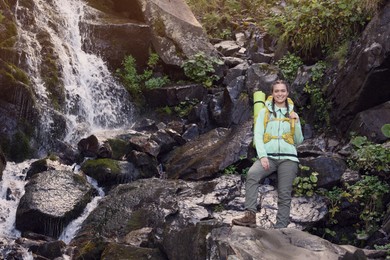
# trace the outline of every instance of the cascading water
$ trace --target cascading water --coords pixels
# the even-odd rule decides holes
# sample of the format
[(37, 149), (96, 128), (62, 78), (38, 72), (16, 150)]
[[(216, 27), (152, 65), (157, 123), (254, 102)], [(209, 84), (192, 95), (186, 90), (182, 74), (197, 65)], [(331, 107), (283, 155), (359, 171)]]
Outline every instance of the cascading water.
[[(95, 55), (87, 53), (82, 49), (83, 35), (78, 26), (83, 19), (86, 6), (82, 0), (27, 0), (25, 1), (17, 1), (15, 10), (18, 33), (17, 48), (20, 52), (20, 67), (26, 71), (34, 88), (40, 119), (38, 125), (38, 139), (44, 149), (50, 148), (50, 139), (57, 139), (73, 144), (81, 138), (97, 131), (122, 128), (130, 125), (132, 118), (132, 106), (127, 92), (114, 78), (101, 58)], [(20, 197), (24, 194), (25, 174), (24, 170), (32, 161), (27, 161), (19, 164), (8, 163), (1, 182), (0, 193), (0, 238), (16, 238), (21, 235), (14, 227), (16, 210)], [(50, 69), (55, 70), (58, 76), (58, 89), (63, 88), (64, 100), (62, 105), (52, 101), (58, 97), (53, 96), (53, 90), (48, 91), (48, 79), (51, 75), (48, 71), (47, 65), (42, 62), (48, 52), (55, 58), (52, 62), (57, 65)], [(68, 242), (73, 236), (78, 224), (83, 221), (104, 194), (100, 194), (88, 206), (84, 214), (67, 228), (61, 237)], [(28, 255), (24, 259), (32, 258)], [(9, 180), (7, 176), (11, 176)]]
[[(98, 130), (123, 127), (131, 124), (132, 114), (132, 107), (128, 94), (124, 88), (117, 83), (102, 59), (95, 55), (87, 53), (82, 49), (83, 37), (79, 25), (84, 19), (86, 4), (80, 0), (56, 0), (50, 1), (32, 0), (33, 7), (22, 6), (18, 1), (16, 5), (16, 15), (18, 26), (18, 49), (23, 50), (21, 57), (21, 64), (26, 64), (25, 69), (33, 83), (40, 108), (41, 117), (39, 135), (41, 140), (47, 140), (53, 138), (58, 138), (72, 144), (84, 136)], [(53, 92), (47, 90), (48, 79), (45, 73), (49, 73), (47, 66), (43, 64), (44, 56), (48, 51), (55, 59), (54, 63), (59, 64), (55, 70), (60, 80), (55, 93), (61, 93), (62, 86), (65, 100), (63, 108), (53, 105), (53, 99), (60, 99), (60, 97), (53, 97)], [(61, 128), (58, 118), (64, 118), (66, 129)], [(62, 137), (55, 136), (63, 134)]]

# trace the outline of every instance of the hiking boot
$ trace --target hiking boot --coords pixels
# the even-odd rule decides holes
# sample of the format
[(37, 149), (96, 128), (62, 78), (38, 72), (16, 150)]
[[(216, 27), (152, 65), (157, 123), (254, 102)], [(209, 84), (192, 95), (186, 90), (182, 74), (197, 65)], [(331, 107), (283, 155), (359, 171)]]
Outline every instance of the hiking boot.
[(235, 219), (232, 220), (232, 224), (242, 226), (252, 227), (256, 227), (256, 213), (251, 211), (246, 211), (245, 214), (245, 216), (241, 218)]

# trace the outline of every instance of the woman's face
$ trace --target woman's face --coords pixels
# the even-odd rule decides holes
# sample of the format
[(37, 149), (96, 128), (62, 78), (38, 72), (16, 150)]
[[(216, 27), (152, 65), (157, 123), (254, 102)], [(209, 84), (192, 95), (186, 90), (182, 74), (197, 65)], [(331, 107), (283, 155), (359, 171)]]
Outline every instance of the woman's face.
[(285, 84), (281, 83), (277, 83), (277, 84), (273, 86), (272, 93), (273, 98), (276, 105), (280, 106), (284, 106), (289, 93), (288, 92), (287, 87)]

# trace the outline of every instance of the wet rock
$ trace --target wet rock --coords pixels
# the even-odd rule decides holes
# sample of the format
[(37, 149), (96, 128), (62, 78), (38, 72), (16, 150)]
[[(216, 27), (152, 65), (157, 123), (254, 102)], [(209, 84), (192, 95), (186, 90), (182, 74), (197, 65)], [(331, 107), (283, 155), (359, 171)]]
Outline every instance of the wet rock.
[(99, 143), (98, 138), (94, 135), (90, 135), (89, 137), (81, 139), (78, 143), (77, 146), (80, 153), (83, 157), (90, 157), (94, 158), (97, 157), (99, 147)]
[(91, 185), (87, 182), (85, 176), (79, 175), (69, 171), (56, 171), (53, 170), (39, 173), (32, 177), (25, 187), (25, 193), (21, 199), (16, 212), (16, 228), (21, 231), (29, 231), (54, 237), (58, 237), (66, 225), (81, 214), (87, 204), (92, 198), (95, 191)]
[(134, 136), (129, 139), (129, 143), (132, 148), (138, 151), (145, 152), (155, 157), (157, 157), (160, 152), (161, 146), (159, 146), (157, 142), (153, 140), (151, 140), (149, 136), (143, 135), (139, 135), (141, 136)]
[(125, 161), (119, 161), (105, 158), (105, 159), (88, 160), (81, 165), (81, 171), (87, 175), (95, 179), (101, 187), (108, 189), (115, 185), (130, 182), (139, 178), (140, 177), (140, 173), (138, 169), (136, 169), (132, 163)]
[(140, 173), (139, 173), (141, 178), (148, 178), (155, 177), (159, 175), (158, 166), (158, 162), (156, 158), (146, 153), (134, 150), (133, 150), (126, 155), (126, 159), (135, 165)]

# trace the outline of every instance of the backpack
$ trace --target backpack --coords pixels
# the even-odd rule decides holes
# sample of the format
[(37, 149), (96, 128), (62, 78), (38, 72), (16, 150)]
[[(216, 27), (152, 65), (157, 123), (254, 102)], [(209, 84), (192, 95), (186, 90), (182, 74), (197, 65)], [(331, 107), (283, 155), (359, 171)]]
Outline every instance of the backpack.
[[(290, 123), (290, 132), (286, 133), (281, 136), (272, 136), (272, 135), (268, 133), (264, 133), (263, 137), (263, 141), (264, 143), (268, 143), (271, 139), (278, 139), (282, 138), (283, 139), (288, 143), (293, 145), (294, 143), (295, 123), (295, 119), (290, 119), (289, 117), (281, 118), (272, 118), (271, 120), (271, 114), (267, 107), (265, 112), (264, 119), (264, 132), (266, 129), (267, 125), (269, 121), (289, 121)], [(289, 98), (288, 99), (288, 103), (293, 106), (293, 101)], [(272, 100), (272, 96), (271, 96), (267, 98), (267, 102)], [(293, 111), (293, 109), (290, 113), (290, 115)]]

